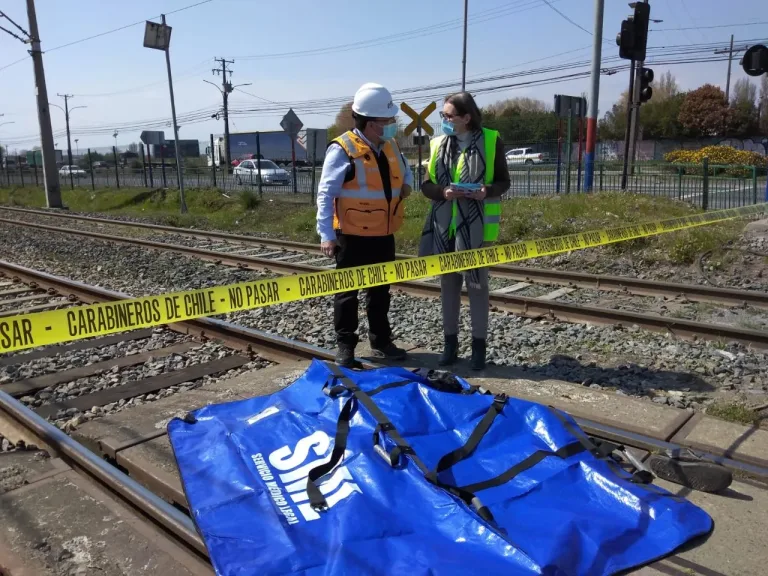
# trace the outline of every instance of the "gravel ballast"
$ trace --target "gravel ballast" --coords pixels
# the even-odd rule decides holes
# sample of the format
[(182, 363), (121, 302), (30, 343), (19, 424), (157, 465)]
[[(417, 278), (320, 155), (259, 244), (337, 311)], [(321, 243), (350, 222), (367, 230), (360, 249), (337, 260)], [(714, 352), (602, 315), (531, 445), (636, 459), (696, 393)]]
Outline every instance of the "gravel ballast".
[[(735, 343), (684, 342), (670, 336), (647, 332), (635, 327), (590, 326), (522, 318), (506, 312), (491, 311), (487, 359), (493, 364), (509, 367), (531, 379), (555, 378), (682, 408), (700, 408), (715, 400), (743, 400), (758, 405), (768, 394), (768, 362), (765, 354), (749, 350)], [(169, 253), (52, 233), (43, 234), (16, 226), (0, 225), (0, 237), (7, 260), (92, 284), (138, 296), (231, 283), (273, 276), (269, 274), (220, 266)], [(329, 348), (334, 346), (331, 298), (320, 298), (233, 314), (229, 320), (248, 326)], [(436, 299), (427, 300), (404, 295), (394, 288), (390, 318), (397, 339), (437, 353), (442, 347), (440, 302)], [(467, 356), (469, 341), (468, 310), (462, 310), (461, 354)], [(360, 324), (361, 340), (366, 338), (367, 322), (361, 305)]]

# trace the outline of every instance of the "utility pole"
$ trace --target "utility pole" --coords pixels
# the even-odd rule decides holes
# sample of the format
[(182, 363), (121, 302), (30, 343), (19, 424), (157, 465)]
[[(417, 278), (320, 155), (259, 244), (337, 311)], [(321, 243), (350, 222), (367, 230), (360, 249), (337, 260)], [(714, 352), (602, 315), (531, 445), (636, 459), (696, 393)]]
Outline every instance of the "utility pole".
[(727, 75), (726, 88), (725, 93), (726, 97), (726, 101), (729, 102), (729, 95), (731, 75), (731, 70), (733, 54), (734, 42), (734, 35), (731, 35), (730, 40), (729, 56), (728, 60)]
[(588, 106), (586, 145), (585, 170), (584, 188), (586, 192), (591, 192), (593, 187), (595, 152), (597, 133), (598, 105), (600, 81), (600, 75), (602, 40), (604, 5), (604, 0), (595, 0), (594, 36), (591, 75), (591, 86)]
[(231, 155), (231, 150), (229, 134), (228, 103), (228, 94), (233, 90), (231, 82), (227, 82), (227, 72), (232, 76), (232, 71), (227, 68), (227, 64), (233, 64), (235, 60), (227, 60), (223, 58), (215, 58), (214, 60), (221, 63), (221, 68), (215, 68), (212, 70), (213, 74), (222, 74), (222, 89), (224, 120), (225, 126), (226, 166), (226, 173), (229, 174), (232, 160)]
[(468, 0), (464, 0), (464, 11), (463, 34), (463, 48), (462, 71), (462, 93), (466, 88), (466, 67), (467, 45), (467, 36), (468, 14)]
[(29, 25), (29, 33), (31, 48), (29, 52), (33, 60), (36, 89), (37, 104), (41, 138), (41, 147), (47, 207), (52, 208), (64, 208), (62, 201), (59, 179), (56, 163), (53, 137), (43, 63), (41, 46), (36, 15), (34, 0), (26, 0)]

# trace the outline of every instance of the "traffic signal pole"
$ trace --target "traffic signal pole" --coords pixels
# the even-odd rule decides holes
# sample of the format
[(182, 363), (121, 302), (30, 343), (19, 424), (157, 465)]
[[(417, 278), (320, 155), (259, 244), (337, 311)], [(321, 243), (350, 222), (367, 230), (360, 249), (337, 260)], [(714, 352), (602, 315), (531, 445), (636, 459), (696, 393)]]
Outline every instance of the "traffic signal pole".
[(598, 109), (602, 40), (604, 6), (604, 0), (595, 0), (594, 38), (591, 75), (591, 86), (588, 106), (586, 144), (584, 190), (591, 193), (593, 186), (595, 154), (597, 135)]
[(623, 21), (620, 33), (617, 38), (620, 58), (630, 60), (630, 78), (628, 94), (628, 111), (627, 126), (625, 134), (625, 148), (621, 186), (625, 190), (627, 186), (627, 175), (630, 162), (634, 163), (636, 152), (636, 145), (639, 122), (639, 109), (641, 102), (649, 100), (653, 92), (649, 85), (653, 78), (653, 71), (643, 67), (646, 54), (647, 39), (650, 10), (648, 0), (629, 5), (634, 7), (634, 15)]
[(631, 129), (631, 120), (633, 116), (633, 101), (635, 78), (635, 61), (631, 59), (630, 66), (630, 75), (628, 96), (627, 119), (625, 133), (624, 153), (623, 162), (621, 184), (621, 189), (625, 191), (627, 187), (628, 163), (630, 151)]
[[(638, 62), (636, 62), (634, 88), (631, 95), (632, 107), (632, 111), (630, 125), (631, 134), (630, 139), (630, 154), (629, 158), (630, 164), (630, 173), (634, 173), (634, 164), (636, 160), (637, 152), (637, 142), (639, 126), (640, 104), (641, 100), (640, 95), (641, 89), (642, 75), (644, 71), (644, 58)], [(648, 4), (648, 0), (644, 0), (644, 4)], [(645, 34), (647, 39), (647, 28)]]

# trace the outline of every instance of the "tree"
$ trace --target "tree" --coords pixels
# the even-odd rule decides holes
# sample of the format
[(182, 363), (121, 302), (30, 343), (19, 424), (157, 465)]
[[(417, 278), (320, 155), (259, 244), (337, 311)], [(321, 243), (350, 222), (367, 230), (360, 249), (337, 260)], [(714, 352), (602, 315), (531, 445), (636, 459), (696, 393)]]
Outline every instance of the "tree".
[(704, 86), (687, 93), (681, 105), (678, 118), (680, 123), (691, 136), (698, 137), (710, 137), (724, 134), (729, 127), (730, 119), (730, 112), (727, 100), (723, 91), (718, 87), (706, 83)]
[(335, 138), (354, 127), (354, 120), (352, 116), (352, 102), (348, 102), (343, 105), (337, 114), (334, 123), (328, 127), (328, 139), (329, 141)]
[(530, 145), (534, 143), (552, 140), (556, 137), (557, 125), (557, 119), (548, 106), (540, 100), (529, 98), (514, 98), (500, 101), (490, 104), (482, 110), (484, 126), (499, 131), (506, 145)]
[(729, 122), (729, 133), (735, 136), (750, 136), (757, 132), (758, 128), (757, 123), (757, 107), (756, 103), (757, 91), (757, 86), (746, 78), (742, 78), (735, 83), (733, 93), (731, 100), (731, 106)]
[(748, 78), (742, 78), (736, 81), (731, 98), (731, 104), (735, 106), (741, 106), (754, 108), (757, 95), (757, 86), (752, 83)]
[(134, 142), (128, 145), (127, 150), (130, 152), (137, 153), (139, 152), (139, 148), (138, 144)]
[(652, 101), (662, 101), (677, 96), (680, 92), (679, 87), (677, 84), (676, 80), (670, 71), (668, 71), (660, 77), (657, 82), (652, 83), (653, 91)]
[(758, 124), (760, 133), (764, 135), (768, 135), (768, 75), (763, 74), (761, 81), (760, 96), (758, 110)]
[(644, 139), (677, 138), (684, 136), (685, 130), (679, 119), (680, 111), (686, 96), (684, 93), (676, 93), (666, 92), (663, 98), (657, 99), (655, 92), (653, 99), (641, 107), (640, 124)]
[(495, 102), (485, 107), (483, 111), (490, 115), (499, 115), (509, 109), (513, 108), (523, 113), (542, 113), (550, 110), (546, 103), (537, 99), (525, 97), (516, 97), (518, 98), (507, 99)]
[(618, 100), (599, 122), (598, 129), (599, 138), (607, 140), (620, 140), (624, 138), (626, 129), (627, 111), (629, 98), (628, 91), (623, 91)]

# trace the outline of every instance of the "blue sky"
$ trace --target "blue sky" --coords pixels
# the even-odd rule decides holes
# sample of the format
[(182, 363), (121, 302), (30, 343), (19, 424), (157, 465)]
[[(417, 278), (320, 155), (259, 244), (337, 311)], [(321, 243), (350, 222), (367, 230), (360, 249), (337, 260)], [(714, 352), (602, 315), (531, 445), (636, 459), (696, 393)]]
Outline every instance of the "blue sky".
[[(218, 90), (202, 81), (221, 82), (211, 72), (214, 56), (235, 59), (233, 84), (252, 83), (230, 95), (230, 105), (237, 110), (264, 107), (284, 109), (268, 102), (298, 102), (351, 95), (362, 82), (377, 81), (393, 90), (460, 80), (462, 0), (392, 0), (383, 3), (346, 0), (284, 0), (275, 3), (256, 0), (214, 0), (167, 16), (173, 31), (171, 53), (178, 115), (198, 110), (201, 119), (222, 103)], [(76, 94), (70, 106), (88, 106), (71, 114), (73, 132), (86, 126), (103, 128), (103, 134), (78, 134), (80, 148), (112, 145), (112, 126), (171, 117), (163, 53), (142, 47), (144, 23), (67, 47), (50, 49), (93, 35), (183, 8), (200, 0), (76, 0), (37, 0), (37, 11), (44, 56), (50, 102), (64, 105), (57, 93)], [(592, 36), (559, 15), (542, 0), (471, 0), (467, 68), (468, 79), (590, 59)], [(764, 0), (652, 0), (651, 16), (664, 22), (651, 25), (650, 46), (661, 46), (718, 43), (726, 46), (732, 33), (738, 39), (768, 39), (768, 25), (702, 28), (768, 20)], [(31, 59), (0, 69), (0, 123), (15, 122), (0, 127), (0, 144), (11, 141), (11, 149), (31, 147), (38, 132)], [(555, 93), (578, 95), (589, 88), (588, 77), (554, 84), (513, 89), (478, 96), (481, 104), (516, 96), (531, 96), (551, 103)], [(708, 82), (725, 86), (726, 62), (670, 66), (683, 90)], [(625, 1), (606, 0), (603, 57), (618, 55), (614, 37), (630, 9)], [(272, 110), (231, 116), (232, 131), (277, 130), (281, 114)], [(550, 4), (582, 28), (592, 31), (594, 0), (549, 0)], [(624, 72), (601, 78), (600, 113), (601, 117), (628, 83)], [(209, 119), (203, 122), (181, 122), (180, 137), (207, 140), (209, 133), (223, 133), (223, 122)], [(16, 40), (0, 32), (0, 68), (25, 57), (25, 47)], [(323, 109), (324, 114), (297, 111), (307, 127), (324, 127), (333, 122), (335, 105)], [(23, 0), (6, 0), (2, 9), (26, 29), (28, 24)], [(118, 145), (137, 141), (140, 128), (119, 129)], [(318, 54), (275, 55), (341, 45), (348, 47)], [(369, 46), (361, 43), (418, 29), (426, 30)], [(64, 128), (64, 113), (52, 107), (54, 132)], [(735, 59), (732, 83), (745, 75)], [(495, 82), (502, 85), (532, 78), (528, 77)], [(65, 137), (56, 138), (60, 149), (66, 148)], [(440, 87), (431, 93), (442, 94), (452, 90)], [(667, 67), (655, 66), (659, 76)], [(166, 127), (166, 137), (172, 137), (172, 128)], [(535, 78), (567, 74), (558, 72)]]

